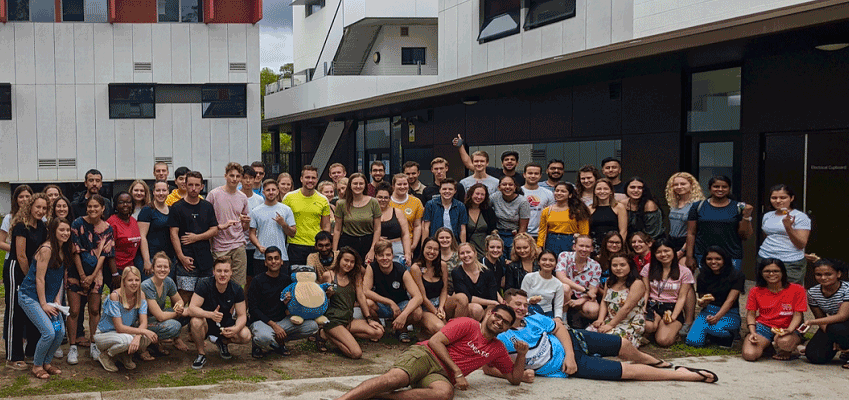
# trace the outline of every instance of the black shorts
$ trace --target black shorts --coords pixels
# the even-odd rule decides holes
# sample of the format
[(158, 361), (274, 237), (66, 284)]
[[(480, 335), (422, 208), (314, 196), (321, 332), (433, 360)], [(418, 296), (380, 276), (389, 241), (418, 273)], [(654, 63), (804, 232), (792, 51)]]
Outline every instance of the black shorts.
[(288, 251), (289, 263), (292, 265), (306, 265), (307, 258), (311, 253), (316, 252), (315, 247), (313, 246), (294, 244), (288, 244)]
[[(666, 311), (674, 312), (674, 310), (676, 303), (666, 303), (655, 301), (650, 301), (646, 312), (645, 319), (648, 321), (654, 321), (654, 315), (655, 313), (662, 318)], [(683, 310), (679, 314), (676, 320), (684, 325), (685, 319)]]
[(206, 319), (208, 329), (207, 330), (207, 337), (212, 335), (217, 337), (221, 337), (221, 328), (231, 327), (235, 325), (235, 321), (231, 320), (227, 321), (223, 319), (220, 325), (211, 319)]

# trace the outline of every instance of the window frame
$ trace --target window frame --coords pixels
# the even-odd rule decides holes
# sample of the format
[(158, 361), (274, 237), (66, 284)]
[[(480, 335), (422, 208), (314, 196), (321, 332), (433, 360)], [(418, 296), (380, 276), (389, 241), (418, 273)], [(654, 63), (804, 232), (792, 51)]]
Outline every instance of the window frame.
[(171, 0), (177, 3), (177, 11), (176, 20), (170, 20), (172, 19), (165, 20), (161, 17), (168, 14), (162, 12), (163, 10), (167, 11), (168, 0), (164, 0), (162, 9), (160, 9), (160, 4), (161, 0), (156, 0), (156, 7), (157, 23), (204, 23), (204, 0), (196, 0), (198, 9), (196, 21), (189, 21), (185, 20), (184, 8), (191, 0)]
[[(305, 9), (305, 18), (309, 17), (314, 14), (326, 7), (326, 0), (308, 0), (304, 3)], [(312, 9), (312, 7), (317, 5), (319, 8), (315, 10)]]
[[(4, 109), (8, 107), (8, 118), (3, 117), (3, 112), (0, 112), (0, 120), (12, 120), (14, 116), (13, 115), (12, 110), (13, 112), (12, 105), (13, 100), (12, 96), (11, 83), (0, 83), (0, 110)], [(8, 93), (9, 101), (3, 101), (4, 93)]]
[(691, 129), (690, 122), (691, 114), (693, 111), (693, 77), (697, 74), (734, 69), (739, 69), (740, 78), (740, 95), (741, 101), (745, 93), (742, 76), (745, 74), (745, 69), (741, 63), (724, 63), (700, 68), (686, 69), (683, 74), (685, 84), (683, 101), (684, 111), (682, 121), (682, 131), (688, 134), (714, 133), (719, 134), (725, 132), (739, 132), (742, 126), (743, 108), (741, 103), (740, 107), (739, 124), (736, 129), (728, 129), (722, 128), (718, 129), (698, 130)]
[[(201, 88), (201, 111), (202, 109), (201, 117), (205, 119), (238, 118), (247, 118), (247, 84), (204, 84)], [(226, 100), (206, 100), (204, 97), (206, 91), (217, 87), (220, 91), (221, 88), (240, 88), (244, 90), (244, 96), (242, 100), (241, 107), (242, 115), (207, 115), (207, 104), (226, 103), (230, 103), (234, 101), (230, 99)], [(232, 97), (232, 92), (227, 96)]]
[[(401, 65), (409, 65), (413, 66), (420, 65), (426, 65), (427, 51), (427, 47), (401, 47)], [(404, 54), (405, 50), (408, 51), (413, 52), (421, 50), (422, 54), (421, 63), (419, 64), (416, 63), (417, 60), (411, 60), (414, 62), (405, 62), (405, 58)]]
[[(526, 31), (574, 17), (577, 15), (577, 0), (524, 0), (526, 5), (527, 10), (525, 14), (525, 20), (522, 28)], [(532, 22), (530, 17), (535, 9), (537, 9), (551, 3), (562, 3), (564, 7), (563, 12), (555, 16), (545, 19)]]
[[(12, 17), (10, 4), (12, 0), (0, 0), (6, 2), (7, 22), (29, 22), (52, 23), (57, 22), (55, 21), (56, 9), (55, 1), (33, 0), (25, 0), (25, 4), (21, 5), (26, 8), (26, 13), (27, 19), (20, 19)], [(37, 5), (51, 5), (49, 17), (37, 20), (34, 20), (33, 6), (34, 2)], [(45, 11), (44, 16), (48, 15)]]
[[(508, 7), (505, 12), (489, 15), (487, 11), (488, 4), (498, 0), (481, 0), (479, 3), (480, 11), (483, 17), (481, 22), (477, 39), (479, 44), (500, 39), (509, 36), (520, 33), (522, 28), (521, 19), (522, 4), (521, 0), (508, 0), (516, 3), (512, 7)], [(502, 31), (486, 37), (482, 36), (485, 29), (491, 25), (495, 21), (505, 16), (510, 18), (515, 22), (516, 27), (511, 29)]]
[[(109, 119), (156, 119), (156, 84), (138, 83), (115, 83), (109, 85), (108, 102), (109, 100)], [(135, 102), (131, 100), (116, 100), (113, 96), (113, 88), (149, 88), (152, 90), (150, 102)], [(118, 116), (116, 112), (113, 111), (113, 104), (148, 104), (148, 103), (153, 105), (151, 115), (133, 116)]]

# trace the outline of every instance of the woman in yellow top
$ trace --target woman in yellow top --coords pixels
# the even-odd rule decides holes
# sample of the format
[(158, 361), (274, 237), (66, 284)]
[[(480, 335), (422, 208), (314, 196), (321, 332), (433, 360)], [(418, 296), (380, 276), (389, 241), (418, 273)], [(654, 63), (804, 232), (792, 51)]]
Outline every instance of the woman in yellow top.
[(575, 234), (589, 235), (589, 227), (590, 211), (577, 194), (576, 190), (571, 184), (564, 182), (555, 184), (554, 191), (555, 204), (544, 209), (541, 214), (537, 245), (542, 248), (558, 253), (572, 250)]

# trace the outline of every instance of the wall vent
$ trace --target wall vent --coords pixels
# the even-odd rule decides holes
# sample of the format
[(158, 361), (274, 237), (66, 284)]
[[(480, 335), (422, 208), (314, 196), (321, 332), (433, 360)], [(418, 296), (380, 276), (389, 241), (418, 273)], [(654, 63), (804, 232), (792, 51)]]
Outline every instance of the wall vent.
[(173, 165), (173, 157), (167, 156), (169, 157), (155, 157), (154, 159), (154, 163), (164, 163), (169, 165)]
[(61, 158), (57, 160), (57, 166), (60, 168), (76, 168), (77, 166), (76, 159), (74, 158)]
[(246, 72), (246, 63), (230, 63), (229, 66), (229, 71), (232, 72)]
[(148, 62), (138, 62), (134, 63), (134, 71), (137, 72), (151, 72), (152, 70), (152, 63)]
[(405, 37), (409, 36), (409, 27), (400, 27), (400, 35), (401, 37)]
[(38, 159), (38, 167), (41, 168), (55, 168), (57, 165), (57, 160), (55, 159)]

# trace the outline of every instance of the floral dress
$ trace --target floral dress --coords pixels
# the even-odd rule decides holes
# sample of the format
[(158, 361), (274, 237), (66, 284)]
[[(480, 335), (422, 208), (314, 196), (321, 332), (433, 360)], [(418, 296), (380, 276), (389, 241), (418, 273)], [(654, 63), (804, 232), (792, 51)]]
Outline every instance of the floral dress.
[[(640, 340), (645, 329), (645, 301), (643, 297), (638, 302), (618, 325), (614, 327), (609, 333), (617, 335), (628, 340), (637, 348), (640, 346)], [(608, 289), (604, 299), (608, 307), (608, 311), (605, 320), (606, 325), (611, 321), (625, 304), (627, 300), (629, 292), (628, 287), (618, 291), (612, 289)], [(589, 326), (594, 330), (593, 326)]]

